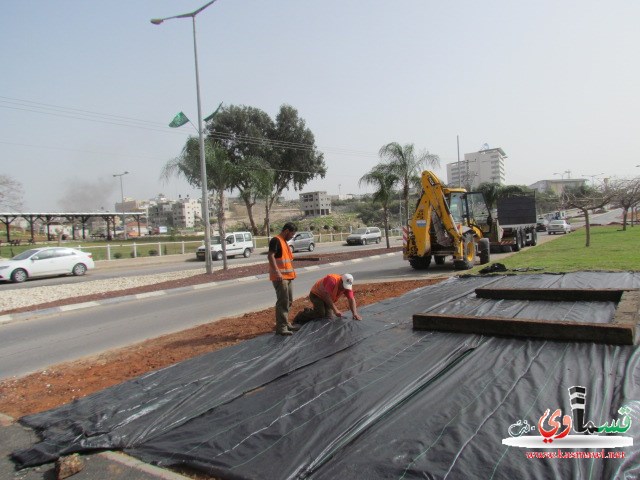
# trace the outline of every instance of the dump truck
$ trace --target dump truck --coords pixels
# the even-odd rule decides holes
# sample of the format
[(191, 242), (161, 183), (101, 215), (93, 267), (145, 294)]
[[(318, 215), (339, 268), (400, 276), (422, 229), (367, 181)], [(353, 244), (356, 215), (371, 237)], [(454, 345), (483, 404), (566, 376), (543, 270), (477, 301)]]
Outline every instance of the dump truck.
[(487, 236), (491, 230), (492, 219), (483, 194), (479, 192), (468, 192), (463, 188), (451, 188), (444, 185), (432, 171), (424, 171), (421, 176), (422, 190), (414, 215), (410, 221), (403, 252), (404, 259), (415, 269), (427, 269), (433, 259), (438, 266), (444, 264), (447, 256), (453, 256), (453, 268), (457, 270), (465, 270), (473, 267), (477, 255), (482, 265), (490, 262), (490, 242)]
[(491, 252), (497, 253), (509, 249), (516, 252), (526, 246), (535, 246), (537, 242), (537, 213), (535, 192), (528, 192), (499, 198), (497, 202), (497, 220), (494, 224), (489, 236)]

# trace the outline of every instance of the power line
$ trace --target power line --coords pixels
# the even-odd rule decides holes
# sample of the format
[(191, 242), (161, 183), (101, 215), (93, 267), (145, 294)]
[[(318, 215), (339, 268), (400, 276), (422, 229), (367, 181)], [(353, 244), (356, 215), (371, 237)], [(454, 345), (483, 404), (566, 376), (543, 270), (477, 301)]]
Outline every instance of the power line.
[[(107, 124), (119, 126), (138, 128), (158, 132), (185, 135), (185, 133), (170, 128), (166, 125), (158, 122), (144, 120), (69, 107), (36, 102), (8, 97), (0, 96), (0, 108), (24, 111), (28, 112)], [(377, 157), (377, 153), (366, 152), (338, 147), (323, 147), (310, 145), (305, 143), (266, 139), (258, 137), (231, 134), (214, 131), (209, 136), (221, 140), (236, 140), (255, 145), (263, 144), (278, 148), (288, 148), (306, 151), (320, 150), (326, 153), (342, 155), (369, 157)]]

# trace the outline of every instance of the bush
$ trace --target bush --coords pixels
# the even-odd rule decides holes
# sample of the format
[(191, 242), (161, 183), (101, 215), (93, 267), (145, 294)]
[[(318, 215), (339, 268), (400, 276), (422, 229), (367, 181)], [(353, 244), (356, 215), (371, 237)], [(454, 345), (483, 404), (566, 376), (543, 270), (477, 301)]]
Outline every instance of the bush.
[(115, 252), (113, 255), (113, 256), (115, 259), (119, 259), (122, 258), (122, 253), (120, 252)]
[(158, 251), (154, 249), (150, 249), (148, 252), (148, 255), (151, 256), (156, 256), (158, 255)]
[(131, 258), (135, 258), (135, 254), (132, 250), (130, 253), (130, 256)]

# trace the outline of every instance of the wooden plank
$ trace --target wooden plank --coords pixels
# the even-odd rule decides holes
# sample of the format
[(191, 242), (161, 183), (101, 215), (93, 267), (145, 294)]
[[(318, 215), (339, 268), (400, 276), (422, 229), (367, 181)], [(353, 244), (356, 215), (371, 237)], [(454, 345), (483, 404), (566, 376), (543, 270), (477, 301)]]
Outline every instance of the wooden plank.
[(625, 323), (615, 323), (601, 324), (528, 319), (514, 319), (495, 317), (475, 317), (471, 316), (421, 313), (413, 315), (413, 328), (417, 330), (434, 330), (438, 331), (532, 338), (567, 341), (585, 341), (599, 343), (627, 345), (633, 345), (635, 332), (635, 324)]
[(619, 302), (625, 290), (617, 289), (566, 289), (544, 288), (476, 288), (475, 292), (478, 298), (501, 300), (504, 299), (508, 300), (557, 301), (603, 301)]

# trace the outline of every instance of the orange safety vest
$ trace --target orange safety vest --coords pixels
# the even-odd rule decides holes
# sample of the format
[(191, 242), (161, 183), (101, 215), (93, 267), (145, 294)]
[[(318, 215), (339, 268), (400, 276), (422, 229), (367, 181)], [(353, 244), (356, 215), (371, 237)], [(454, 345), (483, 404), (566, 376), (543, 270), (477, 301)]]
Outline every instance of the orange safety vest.
[[(334, 274), (330, 274), (326, 276), (332, 277), (335, 281), (335, 285), (332, 292), (328, 292), (331, 297), (332, 301), (335, 303), (338, 299), (340, 291), (340, 286), (342, 283), (342, 279), (341, 275)], [(323, 297), (321, 292), (325, 291), (324, 286), (325, 276), (315, 283), (311, 289), (311, 293), (312, 293), (321, 298)]]
[[(276, 236), (280, 243), (282, 254), (282, 258), (274, 258), (278, 269), (284, 280), (292, 280), (296, 278), (296, 274), (293, 267), (293, 255), (286, 241), (279, 235)], [(270, 270), (270, 280), (273, 281), (278, 280), (274, 272)]]

